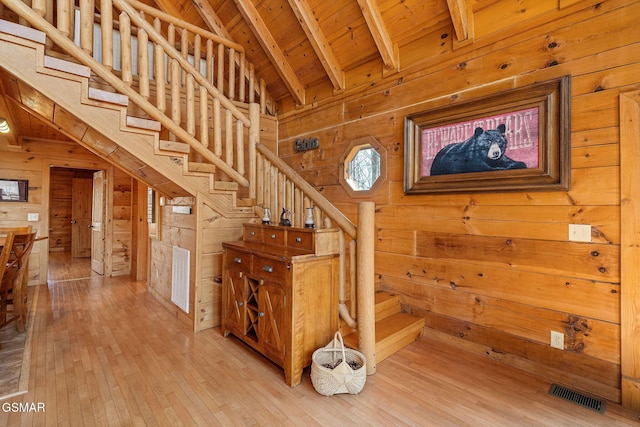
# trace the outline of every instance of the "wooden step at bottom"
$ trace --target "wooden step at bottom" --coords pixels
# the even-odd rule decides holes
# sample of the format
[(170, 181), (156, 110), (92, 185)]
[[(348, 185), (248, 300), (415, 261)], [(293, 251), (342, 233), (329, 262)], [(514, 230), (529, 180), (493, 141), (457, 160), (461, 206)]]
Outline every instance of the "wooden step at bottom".
[[(405, 313), (397, 313), (376, 322), (375, 326), (376, 346), (376, 363), (380, 362), (392, 355), (417, 339), (422, 335), (425, 322), (424, 318), (415, 316)], [(357, 331), (343, 337), (345, 346), (356, 349), (358, 348), (358, 334)]]
[[(379, 321), (394, 314), (401, 312), (401, 303), (399, 295), (385, 291), (376, 291), (374, 296), (375, 308), (375, 314), (374, 314), (376, 321)], [(350, 327), (340, 318), (340, 329), (343, 336), (347, 335), (355, 331), (354, 329)], [(346, 306), (351, 307), (350, 301), (346, 301)]]
[(400, 296), (396, 294), (383, 291), (376, 291), (375, 296), (375, 317), (376, 321), (379, 321), (386, 317), (388, 317), (401, 311), (401, 307)]

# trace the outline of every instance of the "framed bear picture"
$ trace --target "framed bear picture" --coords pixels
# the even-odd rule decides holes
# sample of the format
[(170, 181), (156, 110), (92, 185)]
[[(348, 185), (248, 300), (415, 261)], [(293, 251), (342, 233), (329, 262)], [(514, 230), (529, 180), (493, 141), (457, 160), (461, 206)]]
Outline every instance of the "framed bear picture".
[(561, 78), (514, 89), (465, 102), (411, 115), (405, 118), (405, 148), (404, 191), (408, 194), (487, 191), (529, 191), (533, 190), (568, 191), (570, 184), (570, 75)]

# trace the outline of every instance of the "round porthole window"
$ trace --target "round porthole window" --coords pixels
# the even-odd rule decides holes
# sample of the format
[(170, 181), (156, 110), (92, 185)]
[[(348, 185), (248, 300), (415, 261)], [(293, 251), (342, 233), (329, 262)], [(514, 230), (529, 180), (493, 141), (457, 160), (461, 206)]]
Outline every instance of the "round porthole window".
[(353, 196), (364, 196), (369, 195), (383, 182), (386, 175), (386, 153), (384, 149), (374, 137), (365, 137), (352, 142), (348, 147), (340, 162), (340, 182)]

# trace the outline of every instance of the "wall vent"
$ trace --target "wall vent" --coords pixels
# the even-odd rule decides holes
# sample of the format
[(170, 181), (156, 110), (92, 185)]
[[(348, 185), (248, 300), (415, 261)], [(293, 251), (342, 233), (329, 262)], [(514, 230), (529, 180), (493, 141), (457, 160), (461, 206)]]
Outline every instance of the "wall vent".
[(606, 402), (602, 400), (591, 397), (576, 391), (571, 390), (562, 386), (555, 384), (551, 384), (549, 391), (549, 394), (577, 404), (600, 413), (604, 413), (606, 408)]
[(189, 293), (190, 271), (190, 251), (173, 245), (172, 276), (171, 301), (188, 314), (189, 312)]

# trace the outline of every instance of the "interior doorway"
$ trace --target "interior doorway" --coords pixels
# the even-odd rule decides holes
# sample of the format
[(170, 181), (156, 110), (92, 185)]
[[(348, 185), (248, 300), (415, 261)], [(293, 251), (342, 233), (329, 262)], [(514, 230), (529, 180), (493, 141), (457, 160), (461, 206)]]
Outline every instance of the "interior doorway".
[[(102, 258), (96, 261), (97, 266), (103, 264), (104, 251), (93, 248), (104, 243), (100, 240), (94, 245), (94, 218), (104, 218), (104, 203), (100, 203), (95, 207), (101, 212), (94, 212), (94, 174), (104, 172), (95, 170), (63, 167), (50, 167), (49, 214), (49, 259), (48, 280), (64, 280), (88, 278), (95, 274), (102, 274), (104, 271), (92, 272), (92, 259), (97, 254)], [(102, 221), (99, 221), (100, 229)]]

